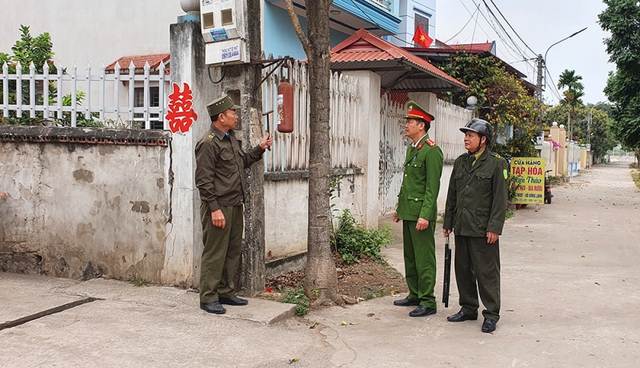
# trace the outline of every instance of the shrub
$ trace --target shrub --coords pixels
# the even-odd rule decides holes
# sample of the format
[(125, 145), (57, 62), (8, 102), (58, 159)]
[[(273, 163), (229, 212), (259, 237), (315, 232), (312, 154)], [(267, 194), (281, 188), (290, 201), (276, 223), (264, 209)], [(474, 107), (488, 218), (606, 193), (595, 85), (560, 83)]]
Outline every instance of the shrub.
[(334, 235), (332, 240), (338, 253), (340, 254), (343, 261), (347, 264), (352, 264), (359, 261), (362, 256), (379, 259), (381, 247), (392, 242), (392, 238), (391, 229), (387, 227), (382, 229), (368, 229), (361, 225), (358, 225), (348, 209), (345, 209), (339, 219), (338, 227)]

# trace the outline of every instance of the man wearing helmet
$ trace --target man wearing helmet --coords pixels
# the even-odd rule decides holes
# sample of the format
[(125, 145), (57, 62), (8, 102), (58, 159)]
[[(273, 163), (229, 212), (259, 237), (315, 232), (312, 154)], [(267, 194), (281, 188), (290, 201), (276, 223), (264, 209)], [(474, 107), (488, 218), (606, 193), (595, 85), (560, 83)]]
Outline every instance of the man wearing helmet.
[(482, 332), (489, 333), (495, 331), (500, 315), (500, 275), (499, 236), (502, 231), (506, 215), (508, 188), (507, 184), (508, 166), (506, 160), (488, 149), (492, 136), (491, 124), (481, 119), (472, 119), (461, 130), (465, 135), (464, 142), (467, 152), (456, 159), (448, 188), (443, 229), (444, 237), (448, 236), (453, 230), (455, 234), (455, 271), (461, 311), (446, 318), (451, 322), (460, 322), (468, 320), (476, 320), (478, 316), (478, 292), (484, 306)]

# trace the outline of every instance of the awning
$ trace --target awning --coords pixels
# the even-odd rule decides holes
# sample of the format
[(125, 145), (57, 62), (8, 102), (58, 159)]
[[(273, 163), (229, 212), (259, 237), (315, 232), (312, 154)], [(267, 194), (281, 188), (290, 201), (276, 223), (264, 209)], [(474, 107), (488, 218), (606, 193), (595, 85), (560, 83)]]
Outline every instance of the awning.
[(347, 39), (332, 49), (331, 64), (331, 69), (335, 71), (354, 70), (369, 70), (381, 75), (381, 88), (388, 92), (437, 92), (460, 91), (468, 89), (466, 85), (445, 73), (425, 60), (370, 33), (363, 29), (361, 29)]

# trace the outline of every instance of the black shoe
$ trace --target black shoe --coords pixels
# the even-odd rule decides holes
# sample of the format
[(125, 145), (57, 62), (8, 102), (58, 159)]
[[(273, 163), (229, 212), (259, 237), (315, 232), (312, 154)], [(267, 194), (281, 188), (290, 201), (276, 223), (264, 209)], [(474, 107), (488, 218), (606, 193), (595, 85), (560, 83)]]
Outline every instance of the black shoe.
[(407, 296), (407, 297), (401, 300), (398, 300), (394, 301), (394, 305), (399, 306), (417, 306), (421, 303), (420, 302), (412, 299)]
[(218, 302), (204, 303), (200, 302), (200, 308), (205, 311), (209, 313), (220, 314), (224, 314), (227, 310)]
[(411, 317), (421, 317), (435, 314), (436, 313), (436, 309), (430, 308), (420, 305), (418, 307), (409, 313), (410, 318)]
[(467, 315), (461, 311), (453, 315), (447, 317), (448, 322), (460, 322), (470, 320), (477, 320), (477, 316), (473, 316)]
[(485, 318), (481, 329), (483, 333), (490, 333), (496, 330), (496, 326), (497, 322), (487, 318)]
[(218, 301), (222, 304), (224, 304), (236, 306), (240, 306), (247, 305), (248, 301), (244, 299), (235, 296), (231, 298), (224, 298), (220, 297)]

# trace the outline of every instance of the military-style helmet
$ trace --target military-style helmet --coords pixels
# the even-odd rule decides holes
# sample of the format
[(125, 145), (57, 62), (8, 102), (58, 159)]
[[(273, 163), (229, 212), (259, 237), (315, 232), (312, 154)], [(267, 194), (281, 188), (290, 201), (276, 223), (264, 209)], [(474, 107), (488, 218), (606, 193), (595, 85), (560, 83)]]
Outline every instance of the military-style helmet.
[(467, 123), (464, 127), (460, 128), (461, 132), (465, 133), (469, 131), (475, 132), (481, 136), (485, 136), (487, 146), (491, 142), (492, 136), (492, 129), (490, 123), (482, 119), (474, 118)]

